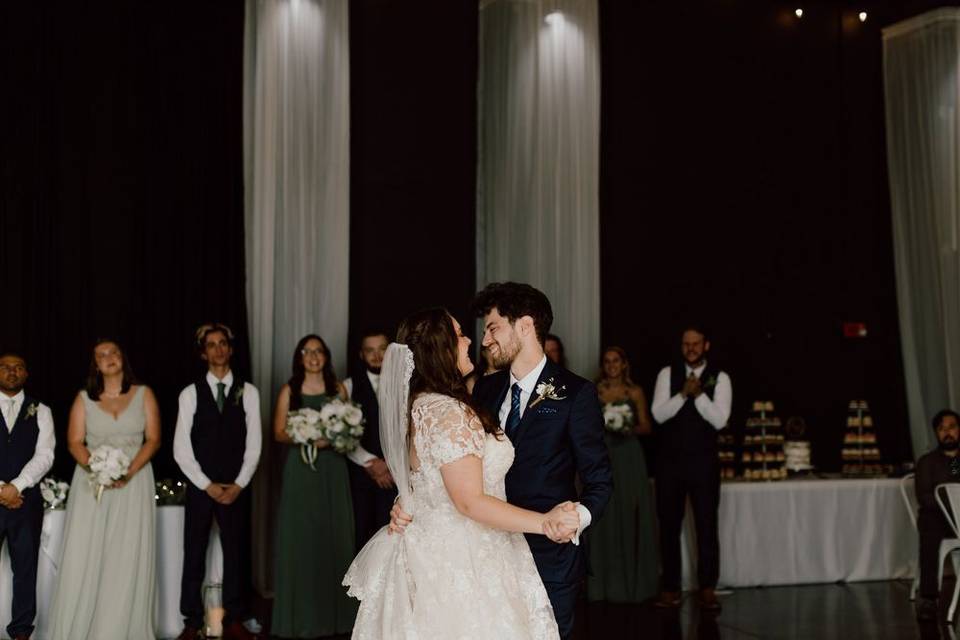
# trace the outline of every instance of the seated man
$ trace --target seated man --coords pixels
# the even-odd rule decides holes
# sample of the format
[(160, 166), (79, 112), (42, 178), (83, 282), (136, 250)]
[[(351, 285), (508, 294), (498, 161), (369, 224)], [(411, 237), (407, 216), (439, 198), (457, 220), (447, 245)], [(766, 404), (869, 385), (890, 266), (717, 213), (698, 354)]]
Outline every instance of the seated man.
[(954, 533), (941, 510), (934, 494), (935, 489), (939, 484), (960, 482), (960, 448), (960, 415), (951, 410), (941, 410), (933, 419), (932, 424), (937, 436), (938, 448), (919, 458), (916, 467), (915, 488), (919, 506), (917, 523), (919, 534), (919, 566), (920, 572), (919, 599), (917, 605), (917, 616), (920, 621), (937, 621), (937, 601), (939, 590), (937, 571), (938, 567), (938, 552), (941, 541), (947, 537), (953, 537)]

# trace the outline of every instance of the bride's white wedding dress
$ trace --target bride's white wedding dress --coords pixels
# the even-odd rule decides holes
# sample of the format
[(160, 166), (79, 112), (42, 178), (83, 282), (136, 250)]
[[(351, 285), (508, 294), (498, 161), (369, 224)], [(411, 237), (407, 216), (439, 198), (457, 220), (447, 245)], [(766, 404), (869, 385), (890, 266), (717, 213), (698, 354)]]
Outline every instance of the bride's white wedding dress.
[(505, 436), (498, 439), (484, 432), (481, 423), (453, 398), (437, 394), (424, 394), (416, 398), (412, 407), (413, 441), (420, 468), (411, 473), (412, 505), (403, 505), (414, 517), (404, 534), (388, 536), (384, 527), (361, 551), (343, 579), (349, 594), (362, 600), (352, 638), (371, 639), (402, 638), (406, 640), (501, 639), (553, 639), (559, 637), (551, 605), (523, 534), (491, 529), (458, 513), (444, 486), (439, 467), (470, 454), (482, 458), (485, 493), (505, 500), (504, 478), (514, 459), (513, 446)]

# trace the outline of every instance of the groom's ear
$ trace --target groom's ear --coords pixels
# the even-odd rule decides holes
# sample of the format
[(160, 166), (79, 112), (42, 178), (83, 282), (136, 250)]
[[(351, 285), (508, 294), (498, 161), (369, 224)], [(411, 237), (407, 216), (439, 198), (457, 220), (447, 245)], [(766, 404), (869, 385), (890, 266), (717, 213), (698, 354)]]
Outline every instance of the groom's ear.
[(536, 331), (534, 321), (532, 317), (528, 315), (523, 315), (517, 321), (517, 326), (520, 331), (522, 337), (526, 337), (529, 335), (535, 335)]

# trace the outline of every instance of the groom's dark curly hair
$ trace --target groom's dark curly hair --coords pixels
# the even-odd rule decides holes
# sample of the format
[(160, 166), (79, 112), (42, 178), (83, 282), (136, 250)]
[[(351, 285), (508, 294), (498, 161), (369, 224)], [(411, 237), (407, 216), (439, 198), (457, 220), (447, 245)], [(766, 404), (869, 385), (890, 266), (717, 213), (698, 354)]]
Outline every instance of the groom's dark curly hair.
[(523, 316), (530, 316), (533, 320), (537, 337), (542, 346), (553, 323), (552, 306), (544, 293), (527, 284), (510, 282), (488, 284), (482, 291), (477, 293), (472, 304), (473, 312), (481, 318), (495, 308), (501, 316), (505, 317), (511, 324)]

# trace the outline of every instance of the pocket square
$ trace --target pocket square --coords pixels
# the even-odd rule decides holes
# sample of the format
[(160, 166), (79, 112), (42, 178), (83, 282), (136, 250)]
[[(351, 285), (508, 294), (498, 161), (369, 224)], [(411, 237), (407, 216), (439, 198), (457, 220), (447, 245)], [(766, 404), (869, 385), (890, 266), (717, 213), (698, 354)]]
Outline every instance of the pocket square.
[(545, 406), (538, 409), (538, 414), (555, 414), (558, 412), (556, 407)]

